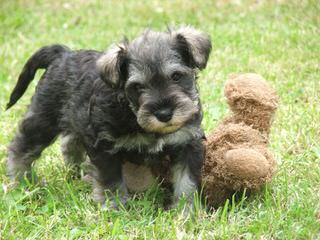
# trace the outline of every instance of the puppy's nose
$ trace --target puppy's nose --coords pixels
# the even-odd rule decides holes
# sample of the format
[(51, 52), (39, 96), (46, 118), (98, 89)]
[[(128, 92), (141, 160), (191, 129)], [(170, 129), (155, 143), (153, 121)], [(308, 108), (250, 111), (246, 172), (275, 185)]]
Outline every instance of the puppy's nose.
[(163, 122), (167, 122), (172, 118), (173, 112), (170, 108), (165, 108), (158, 110), (154, 112), (154, 114), (159, 121)]

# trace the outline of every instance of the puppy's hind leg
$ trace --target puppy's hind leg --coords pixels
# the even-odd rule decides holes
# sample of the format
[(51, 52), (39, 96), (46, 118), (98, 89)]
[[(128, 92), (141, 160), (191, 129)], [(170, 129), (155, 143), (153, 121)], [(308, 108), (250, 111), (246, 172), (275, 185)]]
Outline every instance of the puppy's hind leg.
[(30, 178), (31, 176), (31, 168), (32, 162), (40, 156), (42, 151), (49, 145), (50, 145), (55, 138), (59, 132), (57, 126), (54, 121), (46, 116), (42, 113), (33, 112), (30, 108), (19, 125), (19, 129), (11, 142), (8, 147), (7, 168), (7, 173), (11, 180), (11, 181), (20, 180), (25, 175)]

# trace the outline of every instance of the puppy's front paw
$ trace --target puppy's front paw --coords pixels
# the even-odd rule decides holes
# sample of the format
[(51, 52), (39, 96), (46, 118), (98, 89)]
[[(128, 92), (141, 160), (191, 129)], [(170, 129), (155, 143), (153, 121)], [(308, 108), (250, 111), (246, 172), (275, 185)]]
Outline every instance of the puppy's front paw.
[(122, 204), (123, 207), (126, 203), (128, 198), (128, 192), (126, 187), (124, 183), (119, 184), (117, 188), (107, 188), (102, 186), (94, 181), (93, 194), (93, 200), (98, 203), (100, 203), (102, 209), (119, 209)]
[(123, 197), (118, 196), (118, 198), (114, 198), (113, 196), (109, 196), (103, 204), (101, 204), (101, 209), (104, 210), (108, 210), (112, 209), (114, 210), (118, 210), (123, 206), (125, 205), (127, 201), (127, 197)]
[(177, 209), (179, 213), (180, 213), (184, 216), (187, 216), (191, 214), (197, 209), (198, 209), (198, 197), (196, 193), (195, 193), (188, 196), (187, 196), (183, 194), (182, 196), (178, 197), (174, 197), (172, 198), (172, 202), (167, 208), (168, 210), (173, 209)]
[(15, 188), (19, 186), (24, 186), (33, 185), (39, 182), (38, 176), (34, 173), (36, 172), (29, 170), (31, 171), (25, 171), (25, 172), (21, 174), (11, 175), (8, 174), (10, 184), (9, 182), (10, 189), (11, 188)]

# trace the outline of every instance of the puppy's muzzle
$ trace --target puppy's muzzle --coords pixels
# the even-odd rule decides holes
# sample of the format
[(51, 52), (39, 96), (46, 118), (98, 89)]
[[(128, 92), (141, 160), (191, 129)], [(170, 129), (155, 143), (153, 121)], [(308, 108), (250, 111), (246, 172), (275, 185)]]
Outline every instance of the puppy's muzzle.
[(194, 114), (198, 112), (197, 101), (193, 101), (188, 97), (184, 94), (180, 93), (176, 93), (174, 100), (169, 101), (169, 99), (167, 104), (163, 104), (146, 102), (145, 104), (142, 104), (137, 114), (138, 124), (147, 131), (152, 132), (163, 134), (171, 133), (176, 131), (184, 125)]

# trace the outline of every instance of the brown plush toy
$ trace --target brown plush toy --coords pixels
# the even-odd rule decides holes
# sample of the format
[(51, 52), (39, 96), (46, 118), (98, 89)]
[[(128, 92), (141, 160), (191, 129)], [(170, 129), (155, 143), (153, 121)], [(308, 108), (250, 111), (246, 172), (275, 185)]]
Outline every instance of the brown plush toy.
[(236, 192), (244, 189), (253, 190), (257, 189), (270, 180), (275, 166), (275, 161), (272, 154), (267, 148), (268, 138), (273, 116), (278, 104), (278, 97), (276, 93), (266, 82), (261, 76), (252, 73), (244, 74), (232, 75), (225, 85), (224, 93), (231, 111), (230, 115), (224, 118), (222, 122), (212, 131), (208, 134), (206, 142), (206, 157), (202, 171), (202, 180), (204, 189), (204, 195), (209, 206), (217, 207), (223, 203)]
[[(257, 189), (270, 180), (275, 166), (275, 161), (271, 152), (267, 149), (268, 137), (274, 113), (277, 107), (278, 97), (275, 92), (265, 81), (261, 76), (252, 73), (244, 74), (232, 75), (226, 83), (224, 92), (228, 104), (231, 110), (231, 114), (223, 119), (221, 123), (215, 129), (209, 133), (205, 142), (206, 148), (206, 156), (202, 172), (202, 179), (204, 195), (208, 206), (217, 207), (223, 203), (236, 192), (244, 189), (253, 190)], [(152, 173), (147, 168), (129, 163), (124, 165), (123, 171), (125, 180), (130, 191), (142, 191), (149, 187), (154, 181)]]

